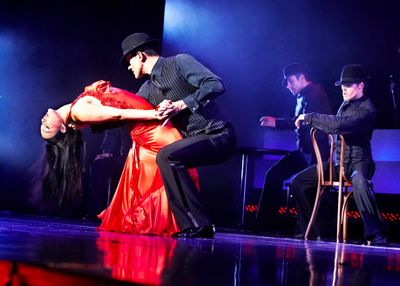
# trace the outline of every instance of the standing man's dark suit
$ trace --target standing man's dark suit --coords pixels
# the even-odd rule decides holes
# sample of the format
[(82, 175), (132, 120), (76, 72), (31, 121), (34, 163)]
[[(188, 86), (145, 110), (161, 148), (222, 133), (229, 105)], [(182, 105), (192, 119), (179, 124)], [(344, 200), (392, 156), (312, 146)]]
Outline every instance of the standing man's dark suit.
[(215, 228), (201, 201), (198, 190), (187, 170), (189, 168), (220, 163), (231, 157), (235, 151), (236, 143), (236, 137), (232, 125), (222, 114), (214, 99), (225, 91), (222, 80), (190, 55), (184, 54), (163, 58), (157, 53), (155, 45), (156, 41), (143, 33), (136, 33), (127, 37), (122, 43), (123, 53), (122, 61), (129, 64), (128, 69), (132, 70), (137, 79), (147, 74), (151, 78), (143, 84), (138, 93), (159, 109), (155, 116), (160, 117), (167, 115), (175, 127), (180, 131), (184, 138), (162, 148), (158, 153), (156, 158), (166, 190), (171, 208), (181, 231), (173, 235), (177, 237), (214, 237)]

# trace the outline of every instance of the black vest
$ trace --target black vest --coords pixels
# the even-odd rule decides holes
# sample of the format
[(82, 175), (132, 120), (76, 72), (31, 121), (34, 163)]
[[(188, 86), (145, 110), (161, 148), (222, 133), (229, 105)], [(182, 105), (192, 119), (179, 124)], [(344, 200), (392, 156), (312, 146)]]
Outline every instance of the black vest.
[[(165, 99), (176, 101), (181, 100), (190, 94), (194, 92), (197, 88), (186, 81), (179, 73), (176, 67), (175, 61), (175, 57), (167, 57), (162, 68), (161, 76), (154, 76), (150, 81), (150, 95), (148, 99), (150, 103), (156, 106)], [(209, 134), (216, 133), (223, 129), (227, 123), (224, 117), (221, 113), (216, 103), (209, 101), (206, 106), (202, 106), (193, 113), (188, 109), (182, 111), (173, 117), (171, 120), (175, 127), (179, 129), (185, 136), (191, 136), (199, 134)]]

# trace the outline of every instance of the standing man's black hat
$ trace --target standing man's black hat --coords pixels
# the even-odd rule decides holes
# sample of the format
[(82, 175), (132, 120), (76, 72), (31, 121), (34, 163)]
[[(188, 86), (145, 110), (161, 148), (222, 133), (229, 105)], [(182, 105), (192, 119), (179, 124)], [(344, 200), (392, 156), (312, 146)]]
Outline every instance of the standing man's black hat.
[(349, 64), (344, 66), (341, 73), (340, 80), (336, 81), (335, 84), (337, 86), (345, 84), (359, 83), (365, 81), (367, 78), (363, 67), (359, 64)]
[(125, 64), (127, 63), (126, 58), (127, 55), (132, 52), (136, 49), (146, 44), (152, 44), (156, 47), (159, 43), (158, 39), (153, 39), (148, 36), (147, 34), (143, 33), (135, 33), (130, 35), (123, 40), (121, 45), (122, 47), (123, 56), (121, 57), (120, 62), (121, 64)]
[(287, 78), (293, 75), (301, 74), (305, 74), (308, 75), (308, 71), (302, 64), (298, 63), (293, 63), (284, 67), (283, 71), (283, 75), (282, 86), (285, 87), (287, 86)]

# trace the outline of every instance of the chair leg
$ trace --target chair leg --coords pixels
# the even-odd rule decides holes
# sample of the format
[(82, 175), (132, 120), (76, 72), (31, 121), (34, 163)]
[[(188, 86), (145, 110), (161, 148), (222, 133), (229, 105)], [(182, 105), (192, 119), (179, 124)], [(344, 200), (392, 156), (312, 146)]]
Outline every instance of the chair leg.
[(351, 194), (347, 192), (347, 187), (346, 189), (342, 210), (342, 216), (341, 214), (343, 226), (343, 233), (342, 231), (343, 237), (343, 242), (345, 243), (347, 240), (347, 217), (348, 201)]
[(342, 221), (342, 215), (343, 197), (343, 191), (342, 182), (339, 183), (338, 194), (338, 199), (337, 218), (337, 231), (336, 242), (339, 243), (341, 239)]
[(347, 239), (347, 206), (343, 208), (343, 218), (342, 216), (343, 222), (343, 227), (342, 231), (343, 243), (346, 243)]
[(317, 189), (314, 205), (310, 220), (309, 221), (305, 234), (304, 238), (307, 240), (309, 237), (310, 233), (315, 221), (318, 210), (320, 203), (322, 195), (325, 189), (325, 187), (319, 185)]

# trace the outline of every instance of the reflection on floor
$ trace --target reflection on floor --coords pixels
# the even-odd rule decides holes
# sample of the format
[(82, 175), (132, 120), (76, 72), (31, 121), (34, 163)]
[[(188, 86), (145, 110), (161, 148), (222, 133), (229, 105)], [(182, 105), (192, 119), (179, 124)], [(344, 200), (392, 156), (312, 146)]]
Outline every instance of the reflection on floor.
[(387, 247), (375, 247), (352, 244), (339, 244), (323, 241), (306, 241), (295, 239), (249, 235), (231, 232), (218, 232), (214, 239), (176, 239), (165, 237), (131, 235), (96, 231), (96, 225), (91, 223), (0, 213), (0, 285), (121, 285), (132, 284), (195, 285), (396, 285), (400, 280), (400, 245), (392, 244)]

